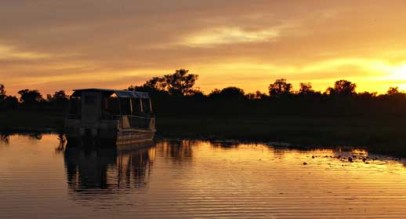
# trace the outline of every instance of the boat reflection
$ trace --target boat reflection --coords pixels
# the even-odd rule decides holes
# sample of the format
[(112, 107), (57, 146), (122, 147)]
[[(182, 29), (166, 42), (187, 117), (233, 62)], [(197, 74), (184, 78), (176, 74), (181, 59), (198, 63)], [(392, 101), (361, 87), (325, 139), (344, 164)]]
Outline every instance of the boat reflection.
[(155, 149), (152, 142), (141, 146), (136, 144), (134, 148), (126, 147), (125, 149), (112, 147), (108, 148), (88, 148), (69, 146), (65, 147), (64, 155), (68, 186), (73, 191), (79, 193), (102, 193), (102, 194), (118, 192), (120, 190), (127, 190), (133, 188), (138, 188), (146, 186), (151, 173), (155, 157)]

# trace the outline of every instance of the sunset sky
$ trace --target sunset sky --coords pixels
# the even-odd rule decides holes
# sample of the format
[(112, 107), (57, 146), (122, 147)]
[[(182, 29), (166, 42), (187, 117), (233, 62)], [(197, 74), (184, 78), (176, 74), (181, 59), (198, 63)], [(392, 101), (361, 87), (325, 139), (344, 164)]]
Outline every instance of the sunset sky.
[(337, 80), (346, 79), (356, 83), (358, 91), (377, 91), (384, 94), (390, 86), (398, 86), (402, 90), (406, 90), (406, 2), (401, 0), (327, 0), (295, 0), (149, 0), (71, 0), (67, 1), (51, 0), (13, 0), (0, 2), (0, 83), (5, 85), (8, 94), (15, 95), (17, 91), (25, 88), (38, 89), (44, 94), (63, 89), (69, 92), (73, 89), (91, 87), (124, 89), (131, 85), (140, 85), (153, 76), (171, 73), (180, 68), (185, 68), (200, 76), (196, 85), (207, 94), (215, 88), (234, 86), (242, 88), (247, 92), (260, 91), (266, 92), (268, 85), (278, 78), (286, 78), (297, 90), (300, 82), (311, 82), (315, 89), (323, 91)]

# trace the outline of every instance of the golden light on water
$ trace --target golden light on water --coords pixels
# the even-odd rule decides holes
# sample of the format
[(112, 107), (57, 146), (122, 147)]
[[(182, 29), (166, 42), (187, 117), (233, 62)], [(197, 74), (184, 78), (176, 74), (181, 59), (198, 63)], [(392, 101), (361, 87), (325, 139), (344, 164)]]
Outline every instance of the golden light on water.
[[(41, 136), (9, 136), (9, 142), (0, 142), (0, 171), (1, 196), (8, 199), (1, 206), (0, 216), (16, 215), (23, 217), (36, 211), (38, 215), (86, 216), (90, 214), (102, 217), (109, 214), (122, 218), (133, 218), (134, 214), (141, 217), (153, 217), (178, 218), (180, 214), (185, 217), (202, 217), (210, 215), (236, 218), (249, 216), (302, 218), (308, 216), (313, 218), (356, 217), (391, 217), (400, 218), (405, 214), (406, 170), (403, 160), (368, 153), (364, 150), (349, 150), (346, 146), (341, 150), (329, 149), (295, 150), (263, 144), (242, 144), (238, 142), (222, 141), (161, 140), (149, 149), (128, 149), (115, 153), (110, 149), (84, 150), (77, 148), (66, 148), (59, 150), (58, 136), (46, 134)], [(15, 211), (17, 205), (20, 211)]]

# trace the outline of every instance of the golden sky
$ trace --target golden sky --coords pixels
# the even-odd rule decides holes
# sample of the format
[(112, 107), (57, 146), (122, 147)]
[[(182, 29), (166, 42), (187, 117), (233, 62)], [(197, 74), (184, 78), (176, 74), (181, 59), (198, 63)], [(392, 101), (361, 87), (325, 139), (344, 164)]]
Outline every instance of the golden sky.
[(403, 0), (295, 0), (149, 0), (71, 0), (67, 1), (45, 0), (15, 0), (0, 2), (0, 83), (5, 84), (8, 94), (14, 94), (22, 88), (38, 89), (44, 94), (62, 89), (70, 91), (75, 88), (97, 87), (104, 88), (126, 88), (130, 85), (140, 85), (153, 76), (171, 73), (180, 68), (185, 68), (200, 76), (197, 85), (205, 94), (214, 89), (229, 86), (242, 87), (247, 93), (259, 90), (265, 92), (269, 84), (279, 78), (286, 78), (297, 90), (300, 82), (311, 82), (315, 89), (323, 91), (337, 80), (346, 79), (356, 83), (359, 91), (377, 91), (383, 94), (391, 85), (406, 90), (406, 4)]

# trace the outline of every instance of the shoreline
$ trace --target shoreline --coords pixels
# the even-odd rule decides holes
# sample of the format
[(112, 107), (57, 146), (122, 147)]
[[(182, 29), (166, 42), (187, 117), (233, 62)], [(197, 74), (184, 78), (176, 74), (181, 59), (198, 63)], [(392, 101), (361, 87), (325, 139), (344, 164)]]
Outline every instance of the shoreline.
[[(375, 150), (375, 147), (350, 144), (313, 144), (297, 143), (281, 141), (261, 140), (245, 139), (223, 138), (212, 136), (204, 137), (195, 135), (195, 137), (189, 135), (187, 136), (166, 136), (158, 134), (154, 137), (154, 140), (185, 140), (206, 141), (211, 142), (217, 144), (225, 144), (230, 147), (240, 144), (263, 144), (267, 146), (281, 148), (296, 150), (301, 150), (308, 151), (306, 150), (329, 149), (340, 149), (345, 150), (360, 149), (365, 150), (369, 153), (372, 153), (380, 155), (391, 156), (397, 158), (406, 158), (406, 154), (400, 154), (395, 152), (382, 150), (381, 149)], [(42, 134), (64, 134), (64, 132), (60, 130), (42, 129), (25, 129), (3, 130), (0, 129), (0, 134), (13, 135), (19, 135)]]
[[(334, 148), (343, 147), (364, 148), (371, 152), (399, 157), (406, 157), (406, 146), (405, 141), (406, 131), (402, 128), (406, 126), (406, 118), (391, 117), (383, 118), (341, 117), (318, 117), (263, 115), (247, 116), (242, 118), (237, 115), (228, 116), (212, 115), (192, 115), (186, 116), (162, 115), (157, 117), (157, 138), (190, 139), (215, 141), (219, 140), (258, 143), (280, 142), (282, 146), (298, 148)], [(64, 116), (60, 114), (46, 114), (39, 112), (7, 112), (0, 117), (0, 133), (12, 134), (37, 133), (52, 133), (59, 134), (63, 133)], [(15, 123), (13, 118), (18, 118)]]

